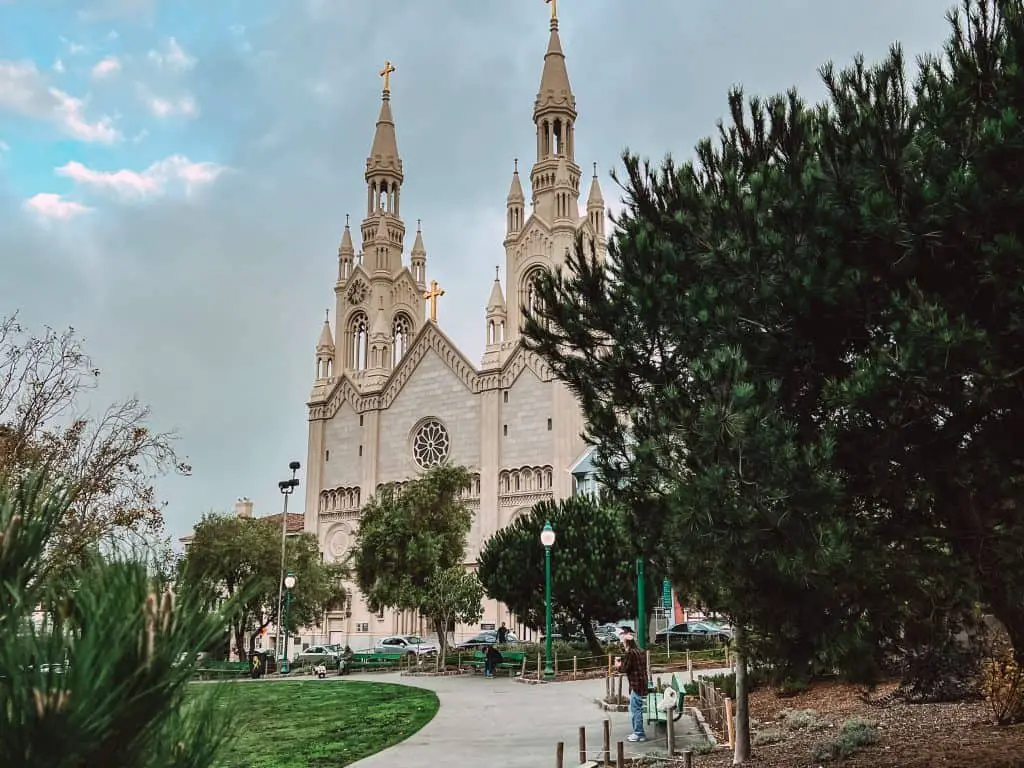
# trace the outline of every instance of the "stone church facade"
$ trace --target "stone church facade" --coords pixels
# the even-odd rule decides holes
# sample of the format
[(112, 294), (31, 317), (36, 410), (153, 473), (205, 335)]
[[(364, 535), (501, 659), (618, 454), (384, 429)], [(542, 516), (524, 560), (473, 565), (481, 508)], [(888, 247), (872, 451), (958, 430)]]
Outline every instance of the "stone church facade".
[[(326, 560), (344, 559), (352, 544), (361, 505), (385, 484), (404, 482), (435, 463), (447, 461), (469, 467), (474, 480), (465, 500), (475, 513), (464, 562), (472, 568), (486, 539), (539, 500), (564, 498), (573, 492), (572, 468), (585, 453), (582, 414), (574, 397), (538, 356), (523, 349), (520, 334), (524, 314), (538, 305), (533, 286), (538, 275), (562, 263), (581, 232), (604, 255), (605, 206), (595, 173), (585, 205), (580, 206), (582, 173), (575, 156), (576, 105), (554, 16), (534, 110), (536, 158), (530, 171), (531, 205), (528, 209), (517, 163), (507, 198), (505, 285), (496, 275), (482, 314), (487, 347), (478, 365), (455, 346), (436, 319), (437, 286), (429, 277), (427, 253), (419, 224), (406, 260), (402, 191), (405, 170), (399, 152), (389, 88), (390, 64), (385, 66), (381, 108), (365, 172), (366, 212), (358, 227), (361, 247), (357, 252), (351, 225), (346, 223), (338, 253), (334, 327), (325, 319), (316, 349), (315, 381), (309, 401), (309, 432), (304, 530), (317, 534)], [(420, 617), (387, 612), (373, 614), (355, 590), (348, 612), (328, 615), (324, 633), (329, 642), (351, 642), (354, 647), (385, 634), (422, 632)], [(517, 624), (501, 605), (487, 601), (481, 625)], [(461, 634), (480, 630), (480, 626), (460, 627)]]

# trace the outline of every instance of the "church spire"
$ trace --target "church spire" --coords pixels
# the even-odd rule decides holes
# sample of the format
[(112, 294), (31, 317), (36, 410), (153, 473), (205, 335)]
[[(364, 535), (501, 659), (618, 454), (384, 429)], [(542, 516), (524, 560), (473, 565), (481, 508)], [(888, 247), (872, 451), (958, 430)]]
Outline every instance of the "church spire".
[(525, 198), (518, 170), (518, 159), (514, 159), (514, 170), (509, 192), (507, 198), (507, 237), (512, 237), (520, 232), (524, 224), (524, 216)]
[(325, 314), (325, 318), (316, 348), (316, 381), (322, 381), (331, 378), (333, 374), (333, 366), (335, 354), (335, 346), (330, 326), (328, 310)]
[(338, 251), (339, 268), (338, 277), (338, 282), (343, 283), (350, 277), (354, 265), (355, 255), (355, 251), (350, 229), (349, 216), (350, 215), (346, 214), (346, 221), (340, 245)]
[[(557, 218), (566, 218), (565, 210), (575, 208), (579, 193), (580, 170), (575, 161), (575, 123), (577, 118), (576, 103), (569, 79), (565, 57), (558, 31), (557, 0), (551, 0), (551, 19), (549, 40), (545, 55), (540, 84), (533, 110), (537, 142), (536, 161), (531, 171), (534, 211), (550, 224)], [(561, 160), (566, 161), (566, 178), (562, 179), (562, 188), (556, 192), (556, 175)], [(564, 194), (570, 194), (573, 199), (570, 206), (565, 205)]]
[(595, 236), (603, 237), (605, 229), (605, 204), (597, 173), (597, 164), (595, 161), (593, 176), (587, 202), (587, 217)]
[(363, 243), (371, 241), (379, 227), (378, 218), (386, 216), (393, 220), (388, 225), (396, 228), (399, 248), (404, 240), (404, 226), (400, 218), (401, 186), (404, 180), (403, 165), (398, 149), (395, 125), (390, 102), (390, 76), (397, 69), (388, 60), (379, 74), (383, 79), (382, 101), (370, 152), (366, 162), (365, 178), (367, 185), (367, 211), (362, 227)]

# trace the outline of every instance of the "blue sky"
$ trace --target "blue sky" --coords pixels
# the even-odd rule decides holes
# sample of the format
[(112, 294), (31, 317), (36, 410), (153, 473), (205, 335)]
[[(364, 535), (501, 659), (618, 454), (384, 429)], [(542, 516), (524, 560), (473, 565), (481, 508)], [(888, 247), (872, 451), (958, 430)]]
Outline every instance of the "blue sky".
[[(237, 496), (252, 496), (259, 515), (275, 512), (288, 460), (306, 457), (306, 399), (312, 384), (313, 354), (325, 307), (331, 306), (337, 246), (347, 212), (360, 217), (366, 197), (362, 175), (380, 99), (379, 71), (386, 58), (396, 63), (391, 98), (406, 176), (402, 197), (409, 230), (422, 218), (429, 276), (446, 288), (439, 323), (473, 360), (483, 353), (484, 311), (496, 264), (503, 263), (504, 209), (514, 156), (528, 163), (535, 143), (531, 115), (548, 34), (548, 9), (541, 0), (395, 0), (363, 4), (338, 0), (0, 0), (0, 315), (17, 310), (28, 327), (74, 325), (103, 373), (99, 403), (136, 395), (151, 406), (154, 428), (175, 430), (195, 473), (160, 480), (169, 531), (180, 536), (207, 509), (228, 510)], [(876, 60), (897, 40), (912, 54), (938, 50), (947, 31), (944, 0), (644, 0), (560, 0), (561, 34), (578, 106), (577, 151), (581, 165), (598, 162), (608, 205), (617, 206), (617, 191), (607, 175), (626, 146), (643, 155), (688, 157), (699, 138), (714, 132), (730, 86), (742, 83), (750, 93), (771, 94), (795, 85), (810, 100), (823, 96), (816, 69), (828, 59), (847, 64), (858, 51)]]

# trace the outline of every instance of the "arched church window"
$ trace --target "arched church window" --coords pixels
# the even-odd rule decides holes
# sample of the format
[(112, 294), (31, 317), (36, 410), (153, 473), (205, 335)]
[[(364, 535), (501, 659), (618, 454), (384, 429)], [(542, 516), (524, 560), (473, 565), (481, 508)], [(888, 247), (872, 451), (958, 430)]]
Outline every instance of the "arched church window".
[(541, 300), (538, 289), (538, 282), (543, 273), (543, 268), (538, 267), (533, 269), (526, 274), (524, 281), (524, 308), (527, 315), (532, 317), (536, 317), (542, 306)]
[(425, 469), (443, 463), (449, 458), (451, 443), (449, 433), (442, 423), (436, 419), (428, 419), (421, 424), (414, 434), (412, 446), (413, 459), (420, 468)]
[(349, 327), (350, 361), (352, 369), (358, 371), (366, 370), (367, 365), (368, 337), (369, 326), (366, 315), (359, 311), (352, 317)]
[(392, 332), (394, 347), (394, 362), (396, 366), (400, 362), (407, 352), (412, 339), (412, 325), (411, 321), (407, 315), (403, 313), (397, 313), (393, 319)]

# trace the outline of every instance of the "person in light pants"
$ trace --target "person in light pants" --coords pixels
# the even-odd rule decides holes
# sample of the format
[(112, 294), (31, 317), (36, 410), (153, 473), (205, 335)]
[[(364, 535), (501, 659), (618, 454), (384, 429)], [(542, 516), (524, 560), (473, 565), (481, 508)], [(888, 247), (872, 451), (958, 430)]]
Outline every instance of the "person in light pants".
[(629, 633), (624, 633), (622, 638), (625, 654), (617, 663), (620, 671), (626, 675), (629, 685), (629, 709), (633, 731), (626, 739), (631, 742), (639, 742), (646, 741), (643, 718), (643, 711), (644, 699), (647, 693), (649, 679), (645, 654), (638, 646), (633, 635)]

